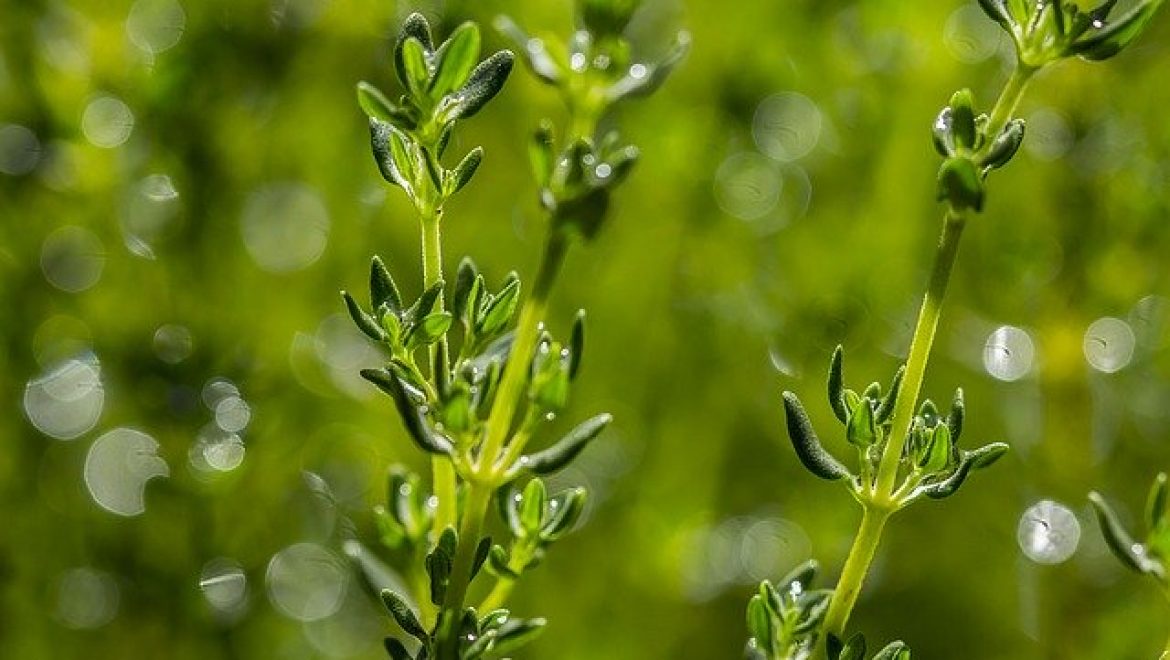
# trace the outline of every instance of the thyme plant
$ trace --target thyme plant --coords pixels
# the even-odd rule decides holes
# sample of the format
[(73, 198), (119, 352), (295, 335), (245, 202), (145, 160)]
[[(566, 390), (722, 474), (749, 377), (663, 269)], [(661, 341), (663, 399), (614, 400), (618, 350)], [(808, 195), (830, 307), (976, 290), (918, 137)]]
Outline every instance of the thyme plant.
[[(829, 363), (827, 393), (830, 407), (843, 427), (842, 434), (856, 455), (855, 469), (838, 459), (821, 442), (798, 396), (790, 391), (782, 393), (788, 432), (799, 461), (816, 477), (841, 482), (862, 508), (862, 520), (836, 586), (832, 591), (808, 589), (817, 566), (806, 565), (774, 586), (766, 581), (748, 605), (749, 656), (768, 659), (835, 658), (863, 659), (867, 645), (862, 635), (846, 636), (848, 621), (890, 517), (920, 499), (943, 499), (955, 494), (973, 472), (990, 466), (1009, 449), (1003, 442), (968, 450), (960, 447), (965, 415), (962, 389), (957, 389), (944, 413), (931, 400), (919, 398), (950, 277), (957, 258), (960, 238), (970, 216), (983, 210), (989, 173), (1008, 164), (1024, 141), (1025, 122), (1013, 115), (1031, 80), (1041, 70), (1063, 59), (1106, 60), (1123, 50), (1144, 31), (1163, 0), (1145, 0), (1125, 14), (1111, 18), (1117, 0), (1108, 0), (1089, 12), (1066, 0), (979, 0), (983, 11), (1010, 36), (1016, 55), (1015, 67), (989, 111), (981, 114), (969, 89), (956, 92), (933, 123), (933, 143), (943, 160), (938, 171), (937, 198), (944, 204), (942, 230), (927, 288), (917, 319), (907, 359), (884, 389), (878, 382), (856, 391), (845, 386), (842, 349), (838, 346)], [(894, 642), (876, 653), (883, 660), (905, 660), (911, 654), (902, 642)]]
[[(1170, 495), (1167, 473), (1159, 473), (1155, 479), (1148, 496), (1145, 514), (1145, 535), (1140, 542), (1136, 542), (1114, 511), (1101, 495), (1095, 492), (1090, 493), (1089, 498), (1095, 510), (1107, 545), (1123, 564), (1134, 571), (1149, 576), (1159, 584), (1164, 595), (1170, 600), (1170, 508), (1167, 503)], [(1170, 658), (1170, 641), (1168, 639), (1162, 658)]]
[[(525, 298), (515, 272), (493, 286), (470, 258), (461, 260), (452, 286), (446, 285), (441, 236), (445, 205), (479, 172), (484, 150), (475, 147), (449, 168), (446, 153), (453, 131), (500, 92), (513, 67), (514, 53), (501, 50), (480, 61), (481, 35), (476, 23), (464, 23), (438, 43), (423, 15), (414, 13), (404, 23), (393, 47), (394, 69), (403, 91), (395, 102), (368, 83), (358, 83), (358, 101), (369, 118), (373, 156), (384, 179), (407, 194), (419, 222), (424, 290), (414, 299), (405, 298), (384, 261), (374, 256), (370, 271), (368, 308), (343, 291), (345, 306), (359, 329), (386, 352), (385, 365), (361, 371), (361, 375), (391, 398), (410, 439), (432, 458), (431, 483), (401, 467), (391, 468), (387, 504), (374, 511), (382, 542), (408, 562), (410, 593), (382, 590), (381, 597), (406, 638), (387, 637), (386, 650), (393, 659), (471, 660), (505, 656), (541, 632), (543, 618), (516, 618), (504, 607), (517, 581), (543, 559), (548, 547), (577, 526), (588, 494), (581, 487), (549, 494), (541, 478), (566, 466), (612, 421), (608, 413), (591, 416), (554, 443), (532, 451), (543, 428), (564, 410), (580, 366), (584, 343), (584, 312), (578, 312), (568, 337), (556, 340), (544, 325), (548, 302), (569, 247), (593, 238), (607, 220), (611, 195), (627, 176), (639, 154), (614, 131), (598, 137), (598, 126), (613, 106), (624, 99), (653, 92), (686, 51), (685, 37), (662, 62), (633, 62), (624, 32), (639, 3), (626, 0), (583, 0), (576, 6), (577, 28), (568, 42), (530, 38), (507, 17), (496, 22), (537, 77), (561, 91), (571, 118), (559, 141), (550, 122), (543, 123), (528, 146), (548, 229), (534, 284)], [(503, 539), (487, 537), (488, 513), (495, 508), (504, 520)], [(492, 588), (473, 600), (472, 582), (483, 574)]]

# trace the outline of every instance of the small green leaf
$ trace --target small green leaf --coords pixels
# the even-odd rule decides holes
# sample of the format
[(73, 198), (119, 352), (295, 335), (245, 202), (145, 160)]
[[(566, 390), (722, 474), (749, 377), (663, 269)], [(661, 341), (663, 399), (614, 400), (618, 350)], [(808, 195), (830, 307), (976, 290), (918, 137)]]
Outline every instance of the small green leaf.
[(430, 315), (439, 310), (439, 306), (441, 303), (441, 295), (445, 284), (441, 279), (426, 289), (412, 308), (413, 310), (413, 318), (417, 320)]
[(522, 459), (522, 463), (535, 474), (544, 475), (558, 471), (570, 462), (594, 439), (612, 422), (612, 416), (608, 414), (600, 414), (589, 419), (578, 425), (557, 442), (548, 448), (530, 455)]
[(405, 390), (400, 378), (384, 369), (364, 369), (359, 373), (362, 377), (374, 384), (393, 398), (398, 412), (410, 436), (421, 449), (430, 453), (449, 455), (453, 448), (451, 441), (433, 430), (426, 418), (423, 408), (415, 404)]
[(1166, 519), (1168, 495), (1168, 478), (1166, 473), (1159, 473), (1155, 479), (1147, 499), (1146, 513), (1147, 529), (1152, 533)]
[(403, 631), (425, 643), (429, 640), (429, 636), (416, 615), (404, 599), (392, 590), (384, 588), (380, 593), (384, 604)]
[(530, 642), (542, 633), (547, 621), (541, 618), (522, 620), (511, 619), (499, 628), (497, 641), (493, 648), (493, 654), (499, 657), (503, 657)]
[[(1013, 33), (1016, 23), (1004, 1), (1005, 0), (979, 0), (979, 5), (988, 16), (1010, 34)], [(1062, 2), (1065, 0), (1058, 0)]]
[(357, 86), (357, 93), (359, 105), (365, 114), (369, 117), (393, 124), (409, 123), (409, 115), (402, 109), (397, 107), (386, 98), (379, 89), (364, 81), (360, 81)]
[(771, 657), (774, 644), (772, 625), (772, 621), (763, 598), (758, 594), (751, 598), (747, 610), (747, 627), (750, 635), (764, 651), (766, 656)]
[(777, 583), (781, 588), (791, 590), (793, 584), (799, 585), (800, 591), (804, 591), (808, 590), (820, 568), (819, 564), (816, 560), (810, 559), (796, 567), (787, 574)]
[(385, 180), (404, 189), (410, 197), (414, 195), (412, 183), (414, 176), (414, 167), (408, 158), (403, 158), (405, 147), (404, 138), (392, 125), (371, 117), (369, 121), (372, 152), (380, 173)]
[(691, 49), (691, 38), (688, 32), (683, 31), (676, 34), (675, 39), (664, 58), (654, 63), (636, 63), (629, 68), (627, 74), (612, 85), (606, 91), (606, 99), (612, 103), (627, 98), (647, 97), (659, 88)]
[(345, 303), (348, 312), (354, 322), (361, 331), (371, 339), (377, 341), (381, 341), (386, 338), (386, 334), (374, 318), (361, 309), (359, 305), (349, 293), (345, 291), (341, 291), (341, 295)]
[(512, 20), (506, 16), (498, 16), (493, 23), (494, 28), (511, 41), (516, 49), (523, 57), (530, 70), (541, 80), (547, 84), (556, 85), (562, 81), (563, 75), (562, 68), (552, 56), (542, 40), (532, 38)]
[(846, 436), (849, 443), (861, 448), (868, 447), (876, 442), (878, 438), (873, 409), (870, 398), (866, 397), (853, 411), (846, 426)]
[(411, 342), (421, 346), (435, 343), (448, 331), (453, 321), (453, 316), (447, 312), (436, 312), (425, 317), (415, 325), (410, 337)]
[(1088, 60), (1098, 61), (1112, 57), (1128, 46), (1143, 33), (1162, 4), (1164, 0), (1142, 0), (1144, 1), (1127, 14), (1109, 22), (1099, 29), (1095, 29), (1075, 41), (1069, 46), (1068, 54), (1077, 55)]
[(546, 505), (546, 492), (543, 482), (538, 478), (533, 478), (527, 484), (521, 497), (519, 512), (519, 520), (526, 536), (532, 536), (538, 534), (542, 524)]
[(425, 563), (430, 580), (431, 601), (438, 606), (443, 602), (452, 569), (458, 541), (458, 536), (453, 527), (448, 527), (442, 532), (434, 549), (427, 555)]
[(962, 434), (965, 416), (965, 409), (964, 394), (962, 388), (957, 388), (946, 420), (946, 424), (950, 429), (953, 442), (958, 443)]
[(461, 261), (458, 268), (455, 282), (452, 303), (452, 311), (455, 317), (462, 319), (466, 318), (465, 313), (468, 307), (468, 302), (478, 274), (478, 269), (471, 257), (465, 256)]
[(816, 434), (808, 417), (796, 395), (790, 392), (784, 392), (783, 397), (785, 406), (788, 432), (799, 460), (814, 475), (827, 480), (836, 480), (850, 476), (849, 471), (835, 458), (825, 450)]
[(1137, 545), (1129, 533), (1121, 523), (1116, 514), (1100, 494), (1091, 491), (1089, 498), (1096, 512), (1099, 524), (1108, 545), (1115, 555), (1128, 567), (1140, 573), (1150, 572), (1149, 560), (1136, 552)]
[(992, 143), (987, 153), (980, 161), (980, 165), (985, 168), (1000, 168), (1009, 162), (1018, 151), (1024, 140), (1026, 124), (1024, 120), (1016, 118), (1010, 121)]
[(982, 210), (985, 195), (982, 177), (975, 163), (967, 157), (957, 156), (944, 160), (938, 172), (938, 200), (947, 201), (957, 210), (973, 209), (978, 212)]
[(478, 28), (473, 22), (465, 22), (458, 27), (436, 52), (435, 59), (435, 73), (430, 85), (430, 93), (433, 99), (441, 98), (463, 85), (467, 80), (478, 59), (480, 48), (480, 33)]
[(501, 91), (512, 69), (514, 57), (510, 51), (499, 51), (482, 62), (471, 72), (467, 84), (453, 96), (457, 99), (448, 112), (449, 119), (469, 118), (474, 115)]
[(398, 640), (394, 638), (388, 637), (384, 639), (384, 646), (392, 660), (411, 660), (411, 656), (405, 646)]
[(418, 41), (428, 51), (434, 49), (429, 25), (426, 19), (422, 14), (415, 12), (406, 19), (396, 41), (394, 48), (394, 57), (396, 73), (402, 85), (409, 87), (408, 76), (406, 71), (403, 53), (405, 42), (412, 38)]
[(586, 313), (584, 309), (579, 309), (574, 319), (571, 331), (570, 340), (570, 359), (568, 375), (570, 379), (575, 379), (580, 368), (584, 345), (584, 333)]
[(875, 414), (877, 424), (884, 424), (890, 420), (896, 407), (898, 396), (899, 396), (905, 372), (905, 365), (901, 365), (896, 372), (891, 382), (889, 390), (883, 399)]
[(841, 423), (847, 423), (849, 418), (849, 410), (846, 406), (843, 381), (843, 347), (839, 344), (835, 349), (831, 358), (828, 379), (828, 394), (830, 406)]
[(953, 140), (958, 149), (970, 149), (974, 147), (976, 142), (976, 135), (974, 101), (973, 95), (969, 89), (964, 89), (955, 93), (952, 97), (949, 104), (952, 110), (952, 121), (951, 125)]
[(482, 537), (476, 548), (476, 552), (473, 560), (471, 576), (473, 578), (477, 576), (485, 563), (493, 546), (490, 537)]
[(445, 190), (444, 185), (445, 173), (444, 169), (433, 152), (425, 147), (420, 147), (420, 152), (429, 178), (435, 190), (441, 192)]
[(986, 445), (970, 452), (965, 452), (971, 462), (974, 469), (982, 469), (990, 466), (999, 460), (1010, 448), (1006, 443), (999, 442)]
[(482, 147), (476, 147), (468, 153), (460, 163), (454, 168), (446, 194), (451, 195), (463, 189), (470, 181), (476, 172), (482, 161), (483, 155), (483, 151)]
[(494, 545), (491, 549), (489, 553), (487, 565), (490, 572), (498, 577), (503, 578), (517, 579), (521, 576), (509, 566), (509, 557), (507, 552), (501, 545)]
[(552, 125), (548, 120), (543, 120), (538, 128), (534, 133), (529, 145), (528, 153), (531, 165), (538, 187), (543, 188), (547, 186), (553, 171), (555, 163), (555, 144)]
[(927, 447), (919, 462), (919, 467), (929, 473), (939, 472), (947, 467), (951, 456), (951, 436), (949, 427), (943, 423), (935, 426)]
[(910, 660), (911, 656), (910, 651), (904, 642), (899, 640), (891, 643), (878, 652), (872, 660)]
[(380, 257), (376, 256), (371, 260), (370, 287), (371, 305), (374, 310), (385, 304), (394, 312), (400, 311), (402, 307), (402, 300), (398, 289), (388, 269)]
[(477, 332), (485, 336), (491, 336), (503, 330), (512, 317), (518, 305), (520, 290), (520, 284), (519, 280), (513, 280), (486, 306), (477, 322)]
[(548, 515), (542, 526), (540, 533), (541, 540), (545, 542), (554, 542), (573, 530), (583, 513), (587, 499), (587, 491), (583, 488), (578, 487), (563, 491), (554, 496), (549, 502)]
[(411, 37), (404, 42), (402, 49), (402, 62), (407, 78), (405, 85), (413, 94), (419, 97), (425, 96), (431, 76), (427, 62), (426, 50), (418, 39)]

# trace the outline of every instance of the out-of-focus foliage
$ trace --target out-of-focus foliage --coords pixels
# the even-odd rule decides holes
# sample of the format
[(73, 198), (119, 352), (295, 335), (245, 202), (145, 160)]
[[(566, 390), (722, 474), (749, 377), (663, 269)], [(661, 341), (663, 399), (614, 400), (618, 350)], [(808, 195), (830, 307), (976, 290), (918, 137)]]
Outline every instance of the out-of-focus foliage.
[[(361, 287), (352, 265), (382, 253), (414, 296), (420, 289), (412, 208), (386, 190), (368, 156), (368, 123), (352, 99), (357, 80), (390, 86), (390, 33), (411, 10), (422, 10), (447, 32), (468, 17), (486, 25), (504, 11), (534, 32), (565, 30), (569, 3), (530, 0), (430, 3), (223, 0), (1, 1), (0, 42), (0, 398), (0, 658), (377, 658), (392, 624), (358, 578), (359, 569), (393, 580), (393, 568), (378, 556), (372, 505), (383, 501), (391, 461), (425, 467), (389, 409), (356, 375), (372, 357), (336, 302), (337, 283)], [(570, 257), (548, 318), (569, 320), (578, 305), (590, 309), (591, 350), (565, 421), (601, 408), (615, 413), (611, 430), (548, 487), (588, 486), (590, 526), (531, 573), (513, 603), (518, 616), (538, 601), (551, 626), (517, 658), (726, 658), (742, 653), (743, 603), (762, 579), (777, 580), (815, 554), (828, 578), (838, 571), (858, 516), (841, 505), (834, 486), (809, 477), (785, 447), (780, 390), (819, 390), (825, 358), (842, 342), (861, 381), (890, 373), (903, 355), (938, 225), (929, 124), (952, 90), (982, 80), (973, 95), (986, 104), (1005, 75), (1006, 35), (972, 2), (794, 0), (737, 4), (652, 0), (630, 27), (647, 60), (659, 60), (672, 44), (647, 37), (691, 28), (693, 52), (658, 95), (622, 111), (623, 131), (638, 138), (642, 156), (593, 246)], [(1066, 59), (1037, 78), (1021, 110), (1030, 134), (966, 234), (927, 386), (933, 392), (964, 385), (971, 445), (1005, 440), (1016, 450), (940, 509), (924, 504), (892, 529), (851, 623), (873, 640), (902, 639), (921, 658), (1154, 658), (1169, 625), (1150, 586), (1115, 561), (1095, 529), (1085, 493), (1097, 487), (1133, 522), (1150, 478), (1170, 462), (1170, 226), (1169, 21), (1157, 20), (1139, 42), (1101, 66)], [(517, 263), (534, 269), (542, 229), (523, 138), (559, 105), (534, 79), (518, 75), (495, 102), (466, 123), (491, 164), (446, 210), (447, 273), (468, 252), (495, 282)], [(830, 408), (808, 403), (816, 427), (832, 429)], [(507, 43), (485, 30), (485, 50)], [(845, 438), (821, 438), (840, 453)]]

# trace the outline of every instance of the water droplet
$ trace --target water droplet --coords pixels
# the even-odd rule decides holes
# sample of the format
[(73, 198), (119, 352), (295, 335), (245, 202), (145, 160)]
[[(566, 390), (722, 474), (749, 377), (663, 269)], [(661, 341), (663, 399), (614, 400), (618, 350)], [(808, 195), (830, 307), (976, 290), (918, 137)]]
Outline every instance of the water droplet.
[(175, 0), (137, 0), (132, 7), (126, 21), (126, 32), (131, 42), (145, 53), (156, 54), (163, 52), (175, 46), (180, 40), (184, 32), (186, 21), (186, 15), (181, 5)]
[(823, 123), (822, 115), (816, 104), (806, 96), (795, 92), (781, 92), (764, 99), (757, 108), (753, 121), (753, 137), (760, 151), (773, 159), (785, 162), (797, 160), (809, 154), (818, 143)]
[(267, 591), (270, 600), (277, 610), (288, 617), (305, 622), (323, 619), (337, 612), (341, 605), (347, 590), (349, 573), (344, 564), (335, 554), (318, 544), (304, 542), (292, 545), (278, 552), (269, 562), (266, 574)]
[(974, 64), (984, 61), (995, 55), (1001, 44), (1002, 34), (998, 26), (989, 20), (978, 6), (968, 3), (951, 13), (944, 27), (944, 42), (952, 55), (962, 62)]
[(1063, 157), (1072, 148), (1075, 136), (1067, 118), (1059, 112), (1051, 108), (1038, 108), (1027, 117), (1027, 138), (1024, 142), (1024, 147), (1030, 155), (1038, 160), (1048, 162)]
[(115, 514), (130, 517), (139, 515), (145, 511), (144, 491), (147, 483), (153, 478), (170, 476), (168, 465), (157, 453), (159, 445), (155, 439), (141, 431), (125, 428), (117, 428), (106, 433), (95, 440), (87, 453), (84, 470), (84, 481), (91, 496), (98, 505)]
[(575, 53), (571, 56), (570, 65), (573, 71), (578, 72), (584, 71), (587, 61), (586, 56), (582, 53)]
[(56, 616), (66, 627), (74, 629), (94, 629), (102, 627), (114, 619), (117, 613), (120, 599), (120, 594), (117, 582), (110, 574), (90, 568), (83, 567), (69, 570), (62, 574), (57, 583), (57, 595)]
[(81, 124), (82, 132), (90, 143), (101, 148), (114, 148), (126, 143), (134, 127), (135, 121), (133, 113), (127, 105), (119, 99), (111, 96), (100, 96), (89, 102), (84, 111)]
[(245, 603), (247, 595), (247, 578), (239, 563), (231, 559), (217, 558), (206, 563), (202, 568), (199, 581), (199, 588), (210, 605), (219, 612), (228, 613), (239, 611)]
[(1039, 564), (1059, 564), (1069, 559), (1076, 551), (1079, 544), (1081, 531), (1080, 524), (1074, 513), (1065, 506), (1050, 500), (1042, 500), (1027, 509), (1020, 518), (1018, 529), (1018, 542), (1021, 549), (1028, 558)]
[(782, 178), (771, 161), (757, 153), (745, 152), (728, 157), (716, 171), (714, 191), (716, 201), (722, 210), (730, 215), (743, 220), (757, 220), (776, 208), (783, 184)]
[(259, 267), (270, 272), (279, 273), (293, 272), (308, 267), (320, 257), (326, 246), (330, 227), (330, 219), (324, 203), (317, 192), (303, 184), (286, 183), (270, 185), (253, 192), (247, 201), (241, 220), (241, 231), (247, 251)]
[(1115, 373), (1129, 364), (1133, 357), (1136, 339), (1132, 329), (1125, 321), (1110, 317), (1104, 317), (1091, 323), (1084, 334), (1083, 348), (1084, 356), (1092, 368), (1105, 373)]
[(101, 381), (99, 360), (91, 354), (83, 358), (70, 359), (27, 383), (23, 399), (23, 408), (30, 422), (41, 432), (51, 437), (62, 440), (74, 439), (91, 430), (97, 423), (104, 405), (104, 388)]
[(40, 161), (41, 155), (41, 145), (35, 134), (29, 129), (20, 125), (10, 124), (0, 127), (0, 173), (16, 176), (26, 174), (34, 169)]
[(1009, 382), (1020, 380), (1029, 374), (1033, 366), (1035, 349), (1031, 338), (1026, 331), (1014, 326), (1001, 326), (991, 333), (985, 345), (983, 355), (983, 363), (987, 372), (996, 379)]
[(640, 63), (636, 63), (629, 68), (629, 77), (636, 79), (642, 79), (646, 77), (649, 71), (646, 65)]
[(56, 230), (46, 238), (41, 250), (41, 266), (46, 279), (54, 286), (61, 290), (71, 293), (78, 293), (95, 285), (100, 279), (106, 260), (103, 244), (94, 233), (82, 227), (70, 225)]

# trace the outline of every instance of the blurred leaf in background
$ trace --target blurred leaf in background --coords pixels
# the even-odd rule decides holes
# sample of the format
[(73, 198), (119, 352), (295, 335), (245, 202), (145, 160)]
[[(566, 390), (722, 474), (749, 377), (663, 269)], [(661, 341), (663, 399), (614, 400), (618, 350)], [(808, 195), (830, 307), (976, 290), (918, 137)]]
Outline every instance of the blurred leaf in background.
[[(504, 11), (534, 31), (563, 31), (571, 19), (568, 2), (247, 0), (0, 1), (0, 398), (0, 658), (378, 658), (391, 623), (357, 577), (359, 569), (392, 584), (395, 569), (377, 554), (370, 506), (384, 499), (385, 469), (393, 460), (423, 467), (383, 402), (356, 375), (371, 351), (336, 303), (336, 284), (360, 288), (351, 267), (375, 252), (418, 273), (409, 203), (389, 194), (368, 161), (366, 121), (352, 99), (357, 80), (390, 86), (390, 33), (410, 11), (423, 10), (445, 33), (468, 17), (486, 25)], [(1005, 76), (1010, 44), (974, 2), (791, 0), (740, 4), (651, 0), (629, 27), (642, 60), (661, 58), (677, 25), (693, 29), (693, 51), (670, 86), (622, 114), (624, 130), (638, 136), (643, 158), (588, 258), (570, 257), (550, 319), (570, 319), (577, 305), (591, 309), (591, 359), (566, 420), (600, 409), (614, 412), (613, 429), (548, 487), (588, 486), (590, 528), (532, 574), (514, 608), (537, 602), (553, 624), (520, 658), (727, 658), (743, 650), (742, 605), (762, 578), (776, 580), (815, 554), (830, 575), (842, 563), (856, 516), (794, 462), (784, 444), (780, 389), (817, 389), (828, 352), (839, 342), (858, 357), (849, 367), (863, 381), (888, 375), (904, 352), (936, 229), (930, 121), (953, 89), (983, 79), (986, 100)], [(874, 639), (901, 638), (924, 658), (1095, 658), (1154, 657), (1166, 625), (1156, 598), (1109, 556), (1084, 495), (1093, 487), (1132, 504), (1170, 457), (1170, 285), (1163, 256), (1170, 250), (1169, 24), (1161, 20), (1123, 56), (1093, 68), (1071, 59), (1043, 73), (1020, 111), (1030, 129), (1019, 163), (968, 229), (928, 388), (966, 387), (972, 443), (1005, 440), (1018, 449), (982, 483), (950, 501), (947, 516), (927, 506), (892, 532), (853, 620)], [(465, 189), (445, 233), (452, 264), (471, 251), (494, 282), (516, 263), (533, 270), (542, 229), (522, 139), (559, 105), (534, 79), (521, 77), (474, 120), (494, 177)], [(813, 422), (824, 425), (832, 411), (809, 405)], [(484, 31), (485, 49), (505, 46), (504, 37)]]

